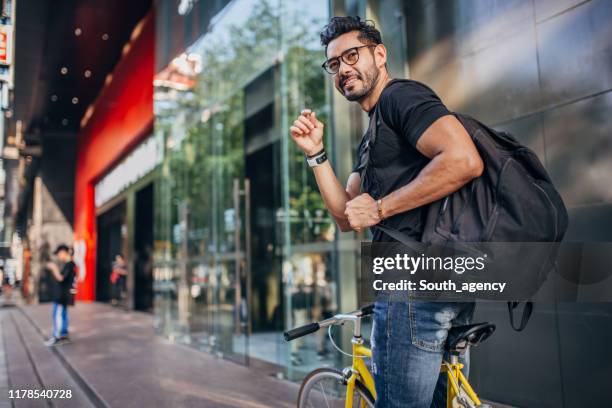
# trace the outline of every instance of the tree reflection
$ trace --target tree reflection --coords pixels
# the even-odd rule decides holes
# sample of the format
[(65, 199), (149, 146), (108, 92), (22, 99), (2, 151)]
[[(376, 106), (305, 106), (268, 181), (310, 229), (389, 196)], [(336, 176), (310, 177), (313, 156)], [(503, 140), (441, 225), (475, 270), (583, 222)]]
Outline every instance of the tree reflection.
[[(228, 224), (226, 210), (233, 208), (232, 180), (245, 177), (245, 87), (264, 71), (273, 66), (278, 79), (281, 64), (285, 64), (285, 88), (281, 88), (279, 80), (274, 83), (277, 104), (285, 104), (286, 117), (276, 116), (274, 129), (279, 132), (283, 127), (279, 121), (292, 121), (305, 106), (316, 110), (323, 121), (328, 119), (324, 74), (320, 68), (322, 53), (317, 44), (318, 29), (323, 25), (322, 19), (306, 18), (274, 1), (256, 2), (249, 14), (243, 22), (211, 30), (182, 57), (187, 62), (175, 61), (177, 74), (194, 80), (187, 89), (179, 89), (171, 83), (156, 86), (156, 131), (164, 136), (166, 151), (160, 174), (157, 214), (158, 246), (167, 248), (170, 258), (175, 258), (182, 239), (187, 237), (189, 256), (198, 256), (215, 251), (227, 251), (233, 248), (232, 225)], [(312, 173), (307, 167), (302, 153), (290, 142), (289, 147), (289, 213), (278, 211), (282, 216), (277, 221), (291, 223), (291, 242), (304, 243), (329, 239), (331, 223), (319, 194)], [(189, 207), (188, 231), (182, 235), (178, 227), (180, 204)], [(281, 184), (270, 181), (270, 189)], [(253, 194), (269, 194), (260, 191)]]

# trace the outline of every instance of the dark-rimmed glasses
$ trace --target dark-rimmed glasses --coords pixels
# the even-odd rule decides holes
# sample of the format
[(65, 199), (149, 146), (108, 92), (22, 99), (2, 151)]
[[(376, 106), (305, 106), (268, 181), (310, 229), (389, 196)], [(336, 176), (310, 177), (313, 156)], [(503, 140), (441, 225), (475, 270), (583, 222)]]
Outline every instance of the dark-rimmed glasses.
[(348, 65), (353, 65), (357, 63), (359, 59), (359, 49), (366, 47), (376, 47), (376, 45), (369, 44), (355, 47), (348, 49), (342, 53), (339, 57), (330, 58), (322, 64), (324, 70), (331, 75), (337, 74), (340, 68), (341, 61)]

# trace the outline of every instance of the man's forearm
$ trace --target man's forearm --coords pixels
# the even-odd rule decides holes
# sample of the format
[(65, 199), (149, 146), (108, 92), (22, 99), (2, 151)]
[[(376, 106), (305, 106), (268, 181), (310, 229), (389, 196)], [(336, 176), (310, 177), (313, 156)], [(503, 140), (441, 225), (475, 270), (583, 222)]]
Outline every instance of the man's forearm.
[(328, 160), (321, 165), (313, 167), (314, 173), (319, 190), (326, 206), (329, 211), (336, 220), (341, 219), (345, 219), (344, 214), (347, 202), (350, 198), (345, 188), (341, 185), (332, 168)]
[(412, 182), (396, 190), (383, 198), (383, 212), (385, 217), (408, 211), (433, 202), (454, 192), (474, 178), (480, 176), (482, 169), (481, 163), (475, 163), (463, 157), (451, 158), (442, 154), (435, 157), (426, 165)]

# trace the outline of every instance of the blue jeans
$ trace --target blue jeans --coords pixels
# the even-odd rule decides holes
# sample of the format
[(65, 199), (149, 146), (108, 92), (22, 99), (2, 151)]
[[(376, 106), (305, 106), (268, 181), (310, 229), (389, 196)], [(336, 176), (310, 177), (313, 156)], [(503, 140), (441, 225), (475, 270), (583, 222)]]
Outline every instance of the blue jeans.
[[(377, 396), (376, 408), (390, 408), (394, 407), (413, 408), (446, 407), (446, 375), (440, 375), (440, 368), (444, 353), (444, 346), (449, 328), (471, 323), (475, 306), (473, 302), (466, 303), (434, 302), (411, 299), (390, 301), (386, 298), (379, 298), (375, 304), (371, 341), (373, 354), (372, 368)], [(463, 371), (467, 377), (469, 357), (466, 353), (461, 362), (465, 364)]]
[(68, 328), (69, 324), (68, 313), (68, 305), (56, 302), (53, 302), (52, 311), (52, 337), (59, 338), (68, 335)]

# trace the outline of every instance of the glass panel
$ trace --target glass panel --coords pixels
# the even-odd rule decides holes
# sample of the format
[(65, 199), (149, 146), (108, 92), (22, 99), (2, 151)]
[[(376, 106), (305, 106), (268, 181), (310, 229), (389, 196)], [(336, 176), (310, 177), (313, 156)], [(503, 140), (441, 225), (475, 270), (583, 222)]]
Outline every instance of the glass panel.
[[(342, 167), (349, 164), (344, 157), (350, 153), (334, 154), (335, 137), (331, 106), (332, 84), (320, 66), (324, 59), (318, 32), (328, 21), (328, 1), (318, 0), (306, 7), (292, 0), (234, 0), (211, 20), (211, 30), (155, 76), (155, 131), (163, 141), (165, 152), (156, 189), (155, 313), (157, 331), (182, 342), (247, 364), (249, 356), (284, 366), (292, 379), (321, 364), (338, 365), (339, 352), (332, 352), (324, 331), (290, 344), (283, 341), (282, 331), (297, 325), (325, 318), (339, 311), (341, 304), (356, 305), (356, 245), (353, 237), (346, 236), (339, 252), (335, 225), (324, 207), (312, 172), (289, 136), (289, 125), (305, 107), (315, 110), (319, 119), (326, 123), (325, 143), (329, 158), (343, 156)], [(352, 127), (340, 136), (353, 144), (359, 137)], [(342, 344), (346, 336), (336, 334)]]
[(387, 65), (391, 77), (396, 78), (405, 78), (408, 74), (408, 68), (406, 54), (406, 34), (405, 19), (403, 10), (404, 6), (403, 2), (399, 0), (369, 0), (367, 4), (366, 16), (375, 22), (376, 27), (380, 30), (384, 42), (388, 52), (388, 60)]
[[(276, 249), (274, 216), (280, 201), (280, 191), (270, 192), (279, 176), (279, 140), (274, 87), (279, 55), (278, 3), (239, 0), (231, 3), (211, 21), (211, 30), (156, 76), (156, 130), (165, 132), (167, 153), (162, 169), (162, 196), (168, 198), (158, 216), (159, 245), (158, 256), (160, 271), (168, 261), (179, 260), (171, 292), (159, 292), (160, 313), (159, 324), (163, 331), (188, 335), (182, 341), (246, 363), (248, 330), (269, 329), (277, 320), (274, 316), (280, 308), (278, 284), (280, 271)], [(255, 235), (254, 246), (265, 262), (258, 262), (258, 280), (251, 279), (250, 242)], [(258, 282), (255, 286), (265, 296), (254, 296), (250, 302), (251, 282)], [(256, 314), (250, 325), (250, 306), (255, 306)], [(252, 220), (248, 215), (252, 204), (256, 215)], [(249, 195), (250, 181), (257, 191)], [(257, 231), (252, 234), (246, 232), (252, 228)]]
[[(338, 311), (338, 299), (335, 243), (336, 227), (329, 215), (320, 196), (313, 173), (306, 163), (303, 154), (289, 137), (289, 126), (305, 107), (316, 112), (317, 118), (326, 124), (325, 143), (328, 157), (334, 157), (329, 94), (329, 79), (320, 66), (324, 58), (319, 37), (320, 30), (328, 21), (328, 5), (326, 1), (316, 1), (305, 8), (294, 2), (283, 1), (282, 18), (282, 29), (284, 61), (281, 67), (282, 127), (284, 164), (283, 179), (284, 194), (283, 210), (277, 215), (283, 226), (283, 289), (285, 304), (285, 327), (290, 328), (329, 317)], [(338, 354), (330, 352), (325, 330), (293, 341), (284, 351), (289, 378), (298, 378), (308, 371), (323, 364), (334, 364), (333, 357)]]

